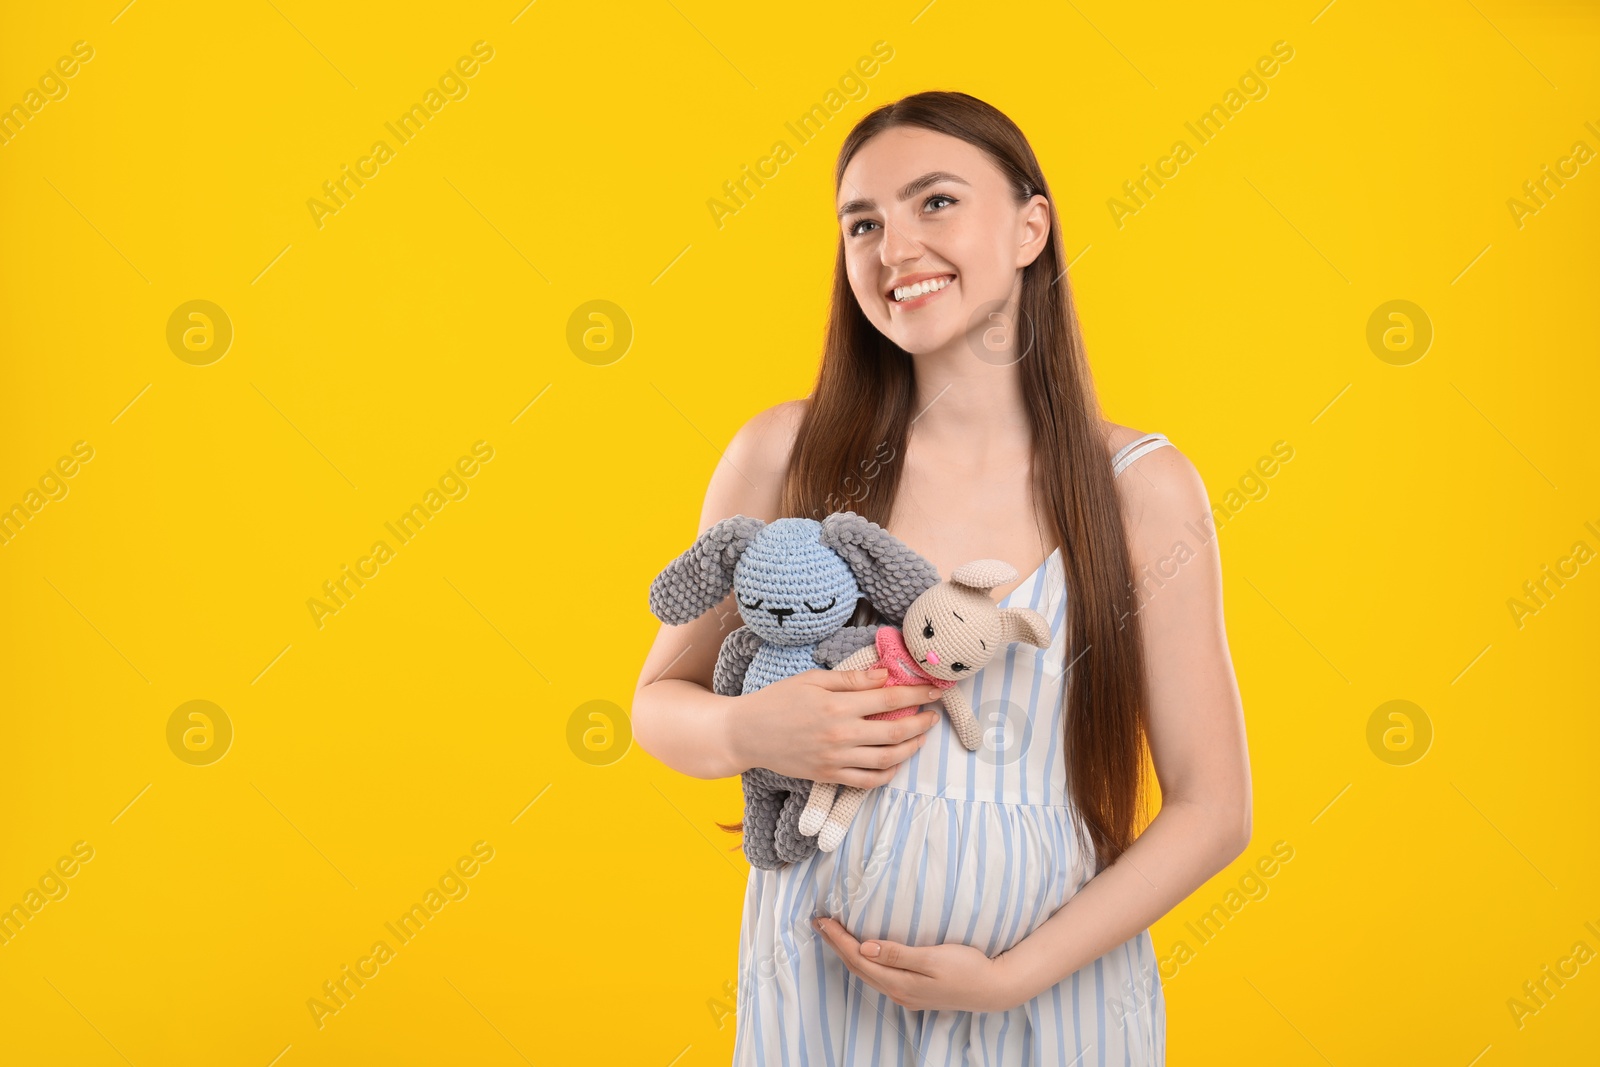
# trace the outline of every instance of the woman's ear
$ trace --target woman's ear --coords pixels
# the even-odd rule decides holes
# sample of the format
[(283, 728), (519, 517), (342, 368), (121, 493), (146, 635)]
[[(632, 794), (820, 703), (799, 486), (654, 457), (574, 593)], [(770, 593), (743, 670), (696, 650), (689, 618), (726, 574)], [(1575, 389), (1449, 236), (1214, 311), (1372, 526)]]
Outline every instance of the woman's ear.
[(1018, 253), (1016, 266), (1021, 269), (1031, 264), (1043, 250), (1051, 229), (1051, 210), (1049, 200), (1041, 194), (1036, 194), (1019, 209), (1018, 224)]
[(734, 568), (745, 550), (766, 524), (760, 519), (737, 515), (718, 522), (698, 538), (693, 546), (662, 570), (652, 582), (648, 595), (651, 613), (666, 624), (679, 625), (692, 621), (722, 601), (732, 589)]

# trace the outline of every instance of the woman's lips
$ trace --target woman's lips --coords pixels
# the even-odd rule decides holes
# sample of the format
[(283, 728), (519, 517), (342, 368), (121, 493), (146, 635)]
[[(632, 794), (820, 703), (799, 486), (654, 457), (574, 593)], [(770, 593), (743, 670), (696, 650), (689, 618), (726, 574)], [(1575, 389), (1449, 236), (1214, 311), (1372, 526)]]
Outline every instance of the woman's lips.
[(957, 282), (957, 278), (953, 278), (942, 288), (925, 294), (915, 299), (903, 302), (894, 300), (891, 295), (889, 302), (891, 307), (898, 310), (910, 310), (922, 307), (937, 297), (948, 291)]

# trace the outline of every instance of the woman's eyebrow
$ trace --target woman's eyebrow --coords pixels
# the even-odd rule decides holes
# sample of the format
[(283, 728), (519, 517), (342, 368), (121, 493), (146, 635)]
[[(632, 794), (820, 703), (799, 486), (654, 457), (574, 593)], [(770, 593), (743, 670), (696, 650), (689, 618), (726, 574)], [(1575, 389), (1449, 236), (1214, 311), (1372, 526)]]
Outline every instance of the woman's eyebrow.
[[(932, 185), (942, 182), (950, 182), (963, 185), (969, 184), (953, 173), (941, 171), (933, 171), (925, 174), (913, 180), (900, 189), (896, 196), (898, 200), (905, 201)], [(846, 215), (859, 211), (868, 210), (877, 207), (876, 201), (870, 198), (857, 198), (848, 202), (839, 209), (837, 217), (842, 218)]]

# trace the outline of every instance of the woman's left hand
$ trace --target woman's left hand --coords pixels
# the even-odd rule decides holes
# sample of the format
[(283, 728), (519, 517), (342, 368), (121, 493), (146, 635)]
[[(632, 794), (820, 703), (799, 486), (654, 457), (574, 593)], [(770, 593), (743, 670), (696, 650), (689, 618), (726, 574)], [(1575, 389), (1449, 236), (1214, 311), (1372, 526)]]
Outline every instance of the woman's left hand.
[(914, 1010), (956, 1010), (974, 1012), (1008, 1011), (1028, 999), (1011, 989), (1001, 962), (1002, 957), (990, 958), (979, 949), (959, 944), (916, 947), (880, 939), (859, 942), (836, 920), (825, 918), (812, 921), (824, 941), (839, 955), (852, 973), (902, 1007)]

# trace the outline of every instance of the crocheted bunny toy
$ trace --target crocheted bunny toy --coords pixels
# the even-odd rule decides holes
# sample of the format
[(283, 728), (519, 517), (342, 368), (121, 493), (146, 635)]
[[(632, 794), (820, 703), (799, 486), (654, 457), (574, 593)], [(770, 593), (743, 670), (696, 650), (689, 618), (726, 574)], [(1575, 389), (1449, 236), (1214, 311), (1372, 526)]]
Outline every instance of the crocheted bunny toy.
[[(984, 559), (958, 566), (948, 582), (941, 582), (921, 594), (906, 611), (903, 631), (884, 625), (874, 635), (874, 645), (863, 647), (840, 662), (836, 670), (887, 667), (890, 673), (884, 685), (929, 684), (943, 690), (940, 699), (964, 748), (976, 751), (982, 736), (967, 695), (956, 683), (974, 674), (1010, 642), (1021, 641), (1048, 649), (1053, 639), (1048, 621), (1035, 610), (1019, 607), (999, 608), (990, 595), (994, 587), (1017, 579), (1018, 571), (1005, 561)], [(841, 842), (866, 792), (863, 788), (816, 781), (798, 824), (801, 834), (816, 834), (819, 849), (833, 852)], [(895, 719), (915, 714), (918, 708), (912, 707), (866, 716), (875, 719)]]
[[(652, 581), (649, 600), (652, 613), (666, 623), (680, 626), (718, 605), (732, 590), (743, 624), (724, 638), (713, 674), (713, 690), (722, 695), (743, 695), (805, 670), (833, 667), (855, 650), (870, 646), (879, 625), (846, 625), (863, 597), (886, 619), (898, 623), (914, 600), (939, 581), (934, 566), (878, 525), (853, 512), (836, 512), (819, 521), (796, 517), (765, 521), (740, 515), (717, 522)], [(744, 851), (753, 867), (772, 870), (816, 853), (816, 836), (801, 833), (797, 827), (814, 783), (759, 767), (741, 774), (745, 803)]]

